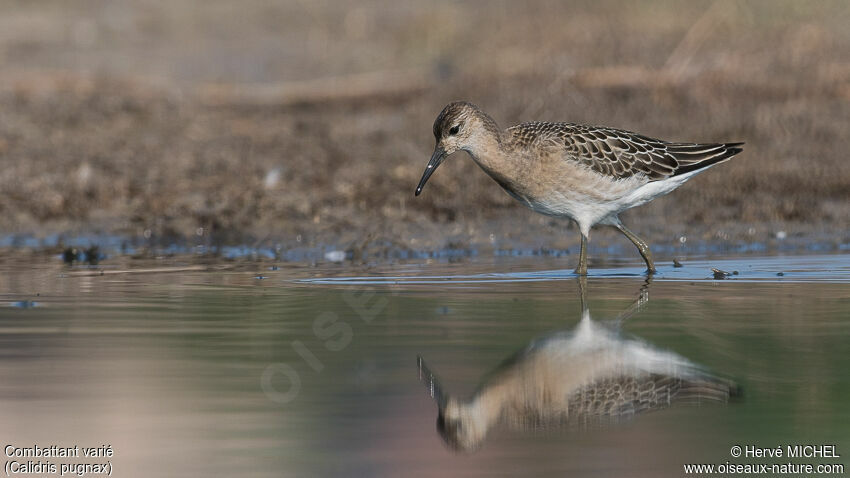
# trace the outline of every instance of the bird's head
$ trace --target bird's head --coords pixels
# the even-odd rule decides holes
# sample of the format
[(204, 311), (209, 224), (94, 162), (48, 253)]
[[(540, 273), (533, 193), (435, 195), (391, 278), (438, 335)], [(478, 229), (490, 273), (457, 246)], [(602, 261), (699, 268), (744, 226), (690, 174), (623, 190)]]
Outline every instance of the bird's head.
[(430, 395), (435, 401), (438, 407), (437, 428), (438, 433), (448, 447), (456, 451), (471, 452), (481, 447), (488, 430), (488, 425), (480, 412), (471, 402), (459, 400), (445, 393), (436, 375), (430, 370), (421, 357), (417, 357), (417, 363), (420, 380), (427, 386)]
[(476, 419), (477, 415), (470, 404), (461, 402), (453, 397), (449, 397), (444, 407), (440, 408), (437, 419), (437, 431), (448, 447), (456, 451), (465, 452), (473, 452), (481, 447), (487, 432), (487, 425)]
[(414, 194), (418, 196), (425, 184), (436, 169), (446, 157), (457, 151), (462, 150), (474, 155), (477, 150), (490, 143), (495, 138), (498, 142), (499, 136), (499, 130), (495, 122), (476, 106), (470, 103), (460, 101), (450, 103), (440, 112), (433, 125), (433, 131), (436, 141), (435, 149)]

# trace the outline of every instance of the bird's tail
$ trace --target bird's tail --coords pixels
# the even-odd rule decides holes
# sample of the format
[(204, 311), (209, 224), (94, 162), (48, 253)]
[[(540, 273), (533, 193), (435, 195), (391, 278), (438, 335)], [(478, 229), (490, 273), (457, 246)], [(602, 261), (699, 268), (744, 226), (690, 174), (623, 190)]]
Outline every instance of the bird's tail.
[(671, 144), (667, 146), (668, 151), (675, 157), (679, 165), (674, 174), (679, 175), (703, 169), (713, 165), (727, 160), (743, 151), (742, 147), (745, 143), (739, 142), (737, 143), (703, 144), (687, 144), (683, 143)]
[(740, 400), (743, 396), (743, 391), (741, 387), (733, 381), (721, 378), (709, 376), (703, 376), (698, 378), (683, 380), (676, 397), (677, 401), (684, 403), (697, 404), (701, 404), (711, 402), (720, 402), (725, 403), (731, 401)]

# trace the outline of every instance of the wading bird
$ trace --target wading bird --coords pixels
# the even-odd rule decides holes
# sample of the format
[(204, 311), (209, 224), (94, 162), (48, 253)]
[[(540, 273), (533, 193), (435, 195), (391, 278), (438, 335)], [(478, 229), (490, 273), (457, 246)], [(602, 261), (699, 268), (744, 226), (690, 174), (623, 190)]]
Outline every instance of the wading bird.
[(430, 177), (448, 155), (463, 150), (511, 196), (536, 212), (552, 216), (570, 218), (578, 224), (581, 234), (581, 249), (576, 274), (587, 275), (587, 244), (591, 227), (597, 224), (612, 226), (618, 229), (637, 247), (647, 266), (647, 273), (656, 272), (649, 246), (621, 223), (618, 214), (672, 191), (696, 174), (741, 152), (743, 143), (704, 144), (669, 142), (614, 128), (565, 123), (534, 122), (524, 123), (502, 130), (493, 119), (473, 104), (466, 102), (452, 102), (441, 111), (433, 125), (436, 147), (416, 190), (417, 197)]
[(418, 358), (419, 377), (425, 384), (438, 406), (437, 431), (447, 445), (457, 451), (473, 451), (481, 447), (488, 433), (500, 424), (523, 429), (549, 428), (556, 426), (589, 426), (610, 424), (646, 412), (664, 409), (676, 403), (725, 403), (741, 393), (734, 382), (711, 375), (701, 367), (673, 352), (657, 348), (639, 339), (623, 337), (618, 328), (624, 320), (637, 311), (649, 299), (643, 292), (635, 304), (610, 323), (592, 321), (582, 292), (582, 318), (574, 330), (556, 331), (533, 341), (488, 375), (471, 397), (459, 398), (446, 393), (435, 374)]

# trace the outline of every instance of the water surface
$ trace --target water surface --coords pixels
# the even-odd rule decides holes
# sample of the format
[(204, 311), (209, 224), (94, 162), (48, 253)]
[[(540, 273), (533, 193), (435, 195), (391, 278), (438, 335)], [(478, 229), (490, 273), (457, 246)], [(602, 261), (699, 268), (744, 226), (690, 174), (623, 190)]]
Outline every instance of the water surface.
[[(835, 444), (843, 458), (811, 462), (847, 464), (850, 440), (850, 255), (687, 260), (683, 269), (665, 265), (649, 285), (635, 264), (593, 269), (585, 290), (593, 320), (602, 323), (629, 309), (644, 288), (649, 300), (620, 326), (620, 336), (685, 359), (707, 373), (740, 386), (744, 397), (720, 403), (681, 404), (592, 426), (494, 427), (474, 453), (456, 453), (437, 434), (438, 405), (420, 380), (416, 357), (423, 357), (447, 394), (464, 398), (504, 362), (539, 339), (575, 330), (581, 319), (579, 284), (560, 261), (545, 258), (483, 260), (458, 264), (408, 264), (366, 269), (350, 266), (307, 267), (263, 264), (167, 270), (181, 264), (136, 264), (127, 272), (105, 262), (101, 270), (71, 269), (51, 261), (26, 267), (8, 263), (0, 273), (0, 435), (4, 445), (112, 446), (115, 476), (312, 476), (484, 476), (521, 474), (527, 476), (681, 476), (684, 463), (760, 462), (730, 457), (732, 445)], [(711, 267), (739, 273), (714, 281)]]

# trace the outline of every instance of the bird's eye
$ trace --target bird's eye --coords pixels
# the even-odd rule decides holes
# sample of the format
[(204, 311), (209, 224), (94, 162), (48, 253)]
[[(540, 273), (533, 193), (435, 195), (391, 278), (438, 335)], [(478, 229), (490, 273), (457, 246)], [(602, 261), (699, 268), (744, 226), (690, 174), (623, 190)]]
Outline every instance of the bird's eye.
[(458, 133), (459, 129), (459, 125), (455, 125), (450, 128), (449, 133), (451, 135), (455, 135)]

